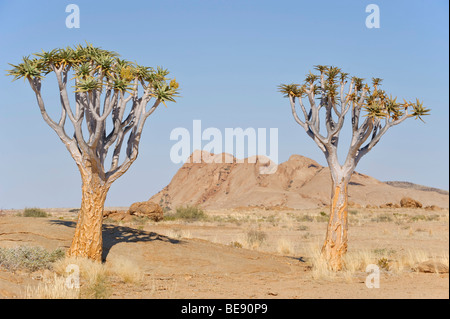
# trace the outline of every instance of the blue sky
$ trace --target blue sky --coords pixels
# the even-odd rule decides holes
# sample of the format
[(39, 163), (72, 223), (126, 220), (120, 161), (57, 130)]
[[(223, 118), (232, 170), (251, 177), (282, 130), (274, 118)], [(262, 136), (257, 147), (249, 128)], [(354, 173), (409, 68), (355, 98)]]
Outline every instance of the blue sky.
[[(419, 98), (432, 109), (432, 115), (426, 118), (426, 124), (412, 120), (391, 129), (376, 147), (358, 163), (357, 171), (382, 180), (403, 180), (449, 190), (449, 149), (449, 92), (448, 1), (359, 1), (353, 0), (331, 1), (200, 0), (118, 1), (6, 1), (0, 0), (0, 69), (7, 70), (9, 65), (34, 52), (88, 42), (106, 49), (117, 51), (123, 58), (150, 66), (161, 65), (169, 69), (181, 85), (182, 96), (177, 103), (158, 109), (149, 119), (144, 130), (139, 157), (127, 173), (112, 185), (106, 206), (127, 206), (133, 202), (145, 200), (168, 184), (180, 165), (170, 162), (169, 152), (175, 142), (169, 139), (171, 129), (182, 126), (192, 131), (192, 120), (201, 119), (203, 128), (216, 127), (223, 131), (227, 127), (279, 128), (279, 162), (285, 161), (294, 153), (312, 158), (325, 166), (324, 156), (314, 143), (293, 120), (288, 103), (276, 90), (279, 83), (301, 82), (315, 64), (339, 65), (345, 72), (365, 78), (378, 77), (384, 78), (383, 89), (402, 99)], [(47, 207), (77, 207), (81, 199), (81, 180), (73, 160), (54, 132), (42, 120), (33, 93), (28, 84), (2, 75), (0, 79), (1, 100), (0, 107), (0, 208)], [(66, 4), (76, 3), (80, 9), (80, 29), (69, 29), (65, 27)], [(371, 2), (380, 7), (380, 29), (369, 29), (365, 27), (366, 7)], [(46, 102), (50, 110), (59, 111), (58, 92), (53, 82), (48, 80)]]

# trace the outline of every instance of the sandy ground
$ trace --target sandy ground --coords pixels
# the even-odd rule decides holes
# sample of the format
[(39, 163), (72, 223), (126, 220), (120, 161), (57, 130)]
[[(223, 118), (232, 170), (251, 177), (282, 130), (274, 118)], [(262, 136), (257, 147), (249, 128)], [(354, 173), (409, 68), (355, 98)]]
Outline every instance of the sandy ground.
[[(108, 280), (109, 298), (378, 298), (449, 298), (449, 274), (423, 273), (415, 272), (411, 268), (382, 270), (379, 289), (368, 289), (365, 284), (366, 272), (357, 270), (341, 275), (331, 276), (315, 271), (313, 253), (318, 249), (325, 234), (326, 218), (324, 210), (290, 210), (276, 211), (260, 209), (207, 211), (208, 219), (192, 222), (181, 220), (157, 222), (138, 220), (125, 224), (106, 222), (104, 228), (104, 258), (106, 264), (124, 258), (132, 262), (142, 273), (142, 280), (137, 283), (127, 283), (115, 278)], [(377, 258), (385, 258), (392, 264), (414, 254), (433, 259), (438, 258), (448, 265), (449, 229), (448, 210), (432, 211), (421, 209), (350, 209), (349, 253), (362, 251), (369, 252)], [(68, 248), (74, 231), (76, 213), (61, 209), (52, 209), (48, 218), (17, 217), (13, 211), (5, 212), (0, 218), (0, 247), (14, 247), (20, 245), (41, 246), (47, 249)], [(26, 289), (41, 284), (44, 276), (42, 272), (31, 273), (24, 271), (13, 273), (0, 268), (0, 298), (24, 298)]]

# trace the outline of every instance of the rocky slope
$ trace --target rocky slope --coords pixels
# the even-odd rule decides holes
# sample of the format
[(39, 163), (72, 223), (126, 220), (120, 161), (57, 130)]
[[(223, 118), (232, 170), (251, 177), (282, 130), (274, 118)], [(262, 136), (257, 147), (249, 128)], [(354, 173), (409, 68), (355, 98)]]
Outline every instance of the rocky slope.
[[(230, 154), (222, 154), (214, 155), (202, 151), (202, 163), (185, 163), (175, 175), (169, 185), (156, 194), (150, 199), (164, 207), (174, 208), (181, 205), (198, 205), (204, 208), (212, 209), (262, 205), (267, 206), (284, 206), (292, 208), (312, 208), (328, 205), (331, 194), (331, 182), (329, 169), (320, 165), (312, 159), (298, 155), (292, 155), (289, 160), (278, 165), (276, 172), (272, 174), (261, 174), (261, 170), (269, 165), (262, 162), (264, 158), (253, 158), (245, 159), (243, 163), (239, 163)], [(404, 183), (400, 187), (382, 182), (372, 177), (355, 172), (349, 186), (349, 201), (361, 206), (374, 205), (380, 205), (388, 203), (399, 203), (402, 197), (408, 196), (420, 202), (425, 206), (434, 205), (447, 208), (449, 204), (449, 194), (445, 192), (413, 187), (405, 187)], [(221, 163), (214, 163), (221, 159)]]

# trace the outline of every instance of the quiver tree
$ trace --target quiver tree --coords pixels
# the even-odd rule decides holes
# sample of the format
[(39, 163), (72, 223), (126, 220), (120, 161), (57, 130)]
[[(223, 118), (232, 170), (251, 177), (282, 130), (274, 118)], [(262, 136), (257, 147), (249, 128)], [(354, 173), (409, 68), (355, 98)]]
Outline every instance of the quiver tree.
[[(104, 203), (111, 184), (127, 171), (131, 164), (136, 160), (141, 136), (146, 119), (153, 113), (160, 104), (169, 101), (175, 102), (174, 98), (178, 93), (178, 82), (167, 78), (168, 71), (159, 67), (155, 69), (120, 59), (116, 53), (88, 45), (73, 48), (57, 49), (48, 52), (36, 53), (32, 58), (24, 57), (22, 62), (17, 65), (10, 64), (13, 68), (7, 74), (14, 76), (14, 80), (22, 78), (28, 81), (35, 94), (40, 111), (45, 122), (53, 129), (64, 144), (77, 164), (82, 180), (82, 201), (74, 237), (68, 255), (84, 257), (99, 261), (102, 257), (102, 224)], [(42, 80), (50, 73), (55, 73), (61, 104), (61, 114), (58, 120), (51, 119), (47, 111), (41, 93)], [(67, 133), (67, 122), (73, 125), (73, 135)], [(110, 164), (104, 163), (107, 159)]]
[[(355, 77), (349, 78), (349, 74), (336, 67), (319, 65), (315, 67), (319, 74), (309, 73), (306, 77), (304, 84), (283, 84), (279, 86), (279, 91), (289, 99), (293, 116), (295, 120), (315, 142), (324, 154), (330, 170), (332, 183), (331, 206), (330, 216), (325, 241), (322, 248), (322, 253), (331, 269), (338, 270), (342, 268), (342, 256), (347, 252), (348, 208), (348, 183), (359, 161), (377, 144), (388, 129), (410, 118), (421, 119), (421, 116), (428, 115), (429, 109), (424, 108), (422, 103), (417, 100), (413, 102), (397, 102), (396, 98), (387, 95), (380, 87), (382, 79), (373, 78), (371, 87), (361, 78)], [(338, 160), (337, 150), (339, 143), (339, 136), (344, 124), (344, 120), (347, 113), (351, 118), (352, 137), (346, 158), (342, 166)], [(321, 133), (321, 118), (323, 118), (326, 134)], [(302, 120), (298, 114), (297, 108), (301, 110)], [(309, 105), (304, 103), (305, 99)]]

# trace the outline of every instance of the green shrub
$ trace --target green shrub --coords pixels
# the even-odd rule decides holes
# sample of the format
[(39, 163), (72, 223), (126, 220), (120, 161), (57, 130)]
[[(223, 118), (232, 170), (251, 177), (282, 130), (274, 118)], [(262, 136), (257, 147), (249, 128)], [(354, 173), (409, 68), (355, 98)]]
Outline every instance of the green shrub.
[(240, 242), (234, 241), (230, 243), (230, 246), (236, 248), (243, 248), (243, 246)]
[(314, 217), (313, 217), (309, 215), (300, 215), (302, 216), (297, 216), (296, 219), (298, 222), (312, 222), (314, 221)]
[(164, 218), (166, 220), (173, 220), (180, 219), (191, 222), (192, 221), (205, 220), (207, 217), (206, 213), (200, 208), (196, 206), (193, 206), (187, 205), (185, 206), (177, 207), (175, 213), (165, 215)]
[(321, 211), (318, 216), (315, 217), (316, 222), (328, 222), (329, 220), (329, 216), (325, 212)]
[(371, 221), (376, 222), (391, 222), (393, 220), (391, 216), (386, 214), (382, 215), (380, 215), (372, 218)]
[(0, 266), (11, 271), (22, 270), (27, 270), (31, 272), (43, 269), (51, 269), (51, 264), (65, 256), (65, 252), (60, 248), (50, 252), (41, 247), (19, 246), (14, 248), (0, 248)]
[(374, 253), (377, 255), (382, 256), (390, 256), (395, 254), (396, 252), (395, 250), (391, 249), (384, 248), (380, 248), (378, 249), (374, 249), (373, 252)]
[(105, 299), (109, 298), (111, 294), (111, 290), (110, 283), (108, 278), (105, 274), (101, 274), (97, 276), (96, 280), (83, 290), (82, 296), (86, 298), (99, 299)]
[(378, 258), (377, 264), (380, 268), (384, 270), (389, 271), (390, 267), (389, 260), (386, 258), (380, 258), (379, 260)]
[(48, 213), (43, 210), (39, 208), (25, 208), (22, 215), (20, 216), (27, 217), (48, 217), (49, 215)]
[(421, 215), (411, 216), (409, 219), (414, 222), (421, 221), (438, 221), (440, 218), (440, 216), (435, 214), (434, 215), (424, 216), (426, 215)]

